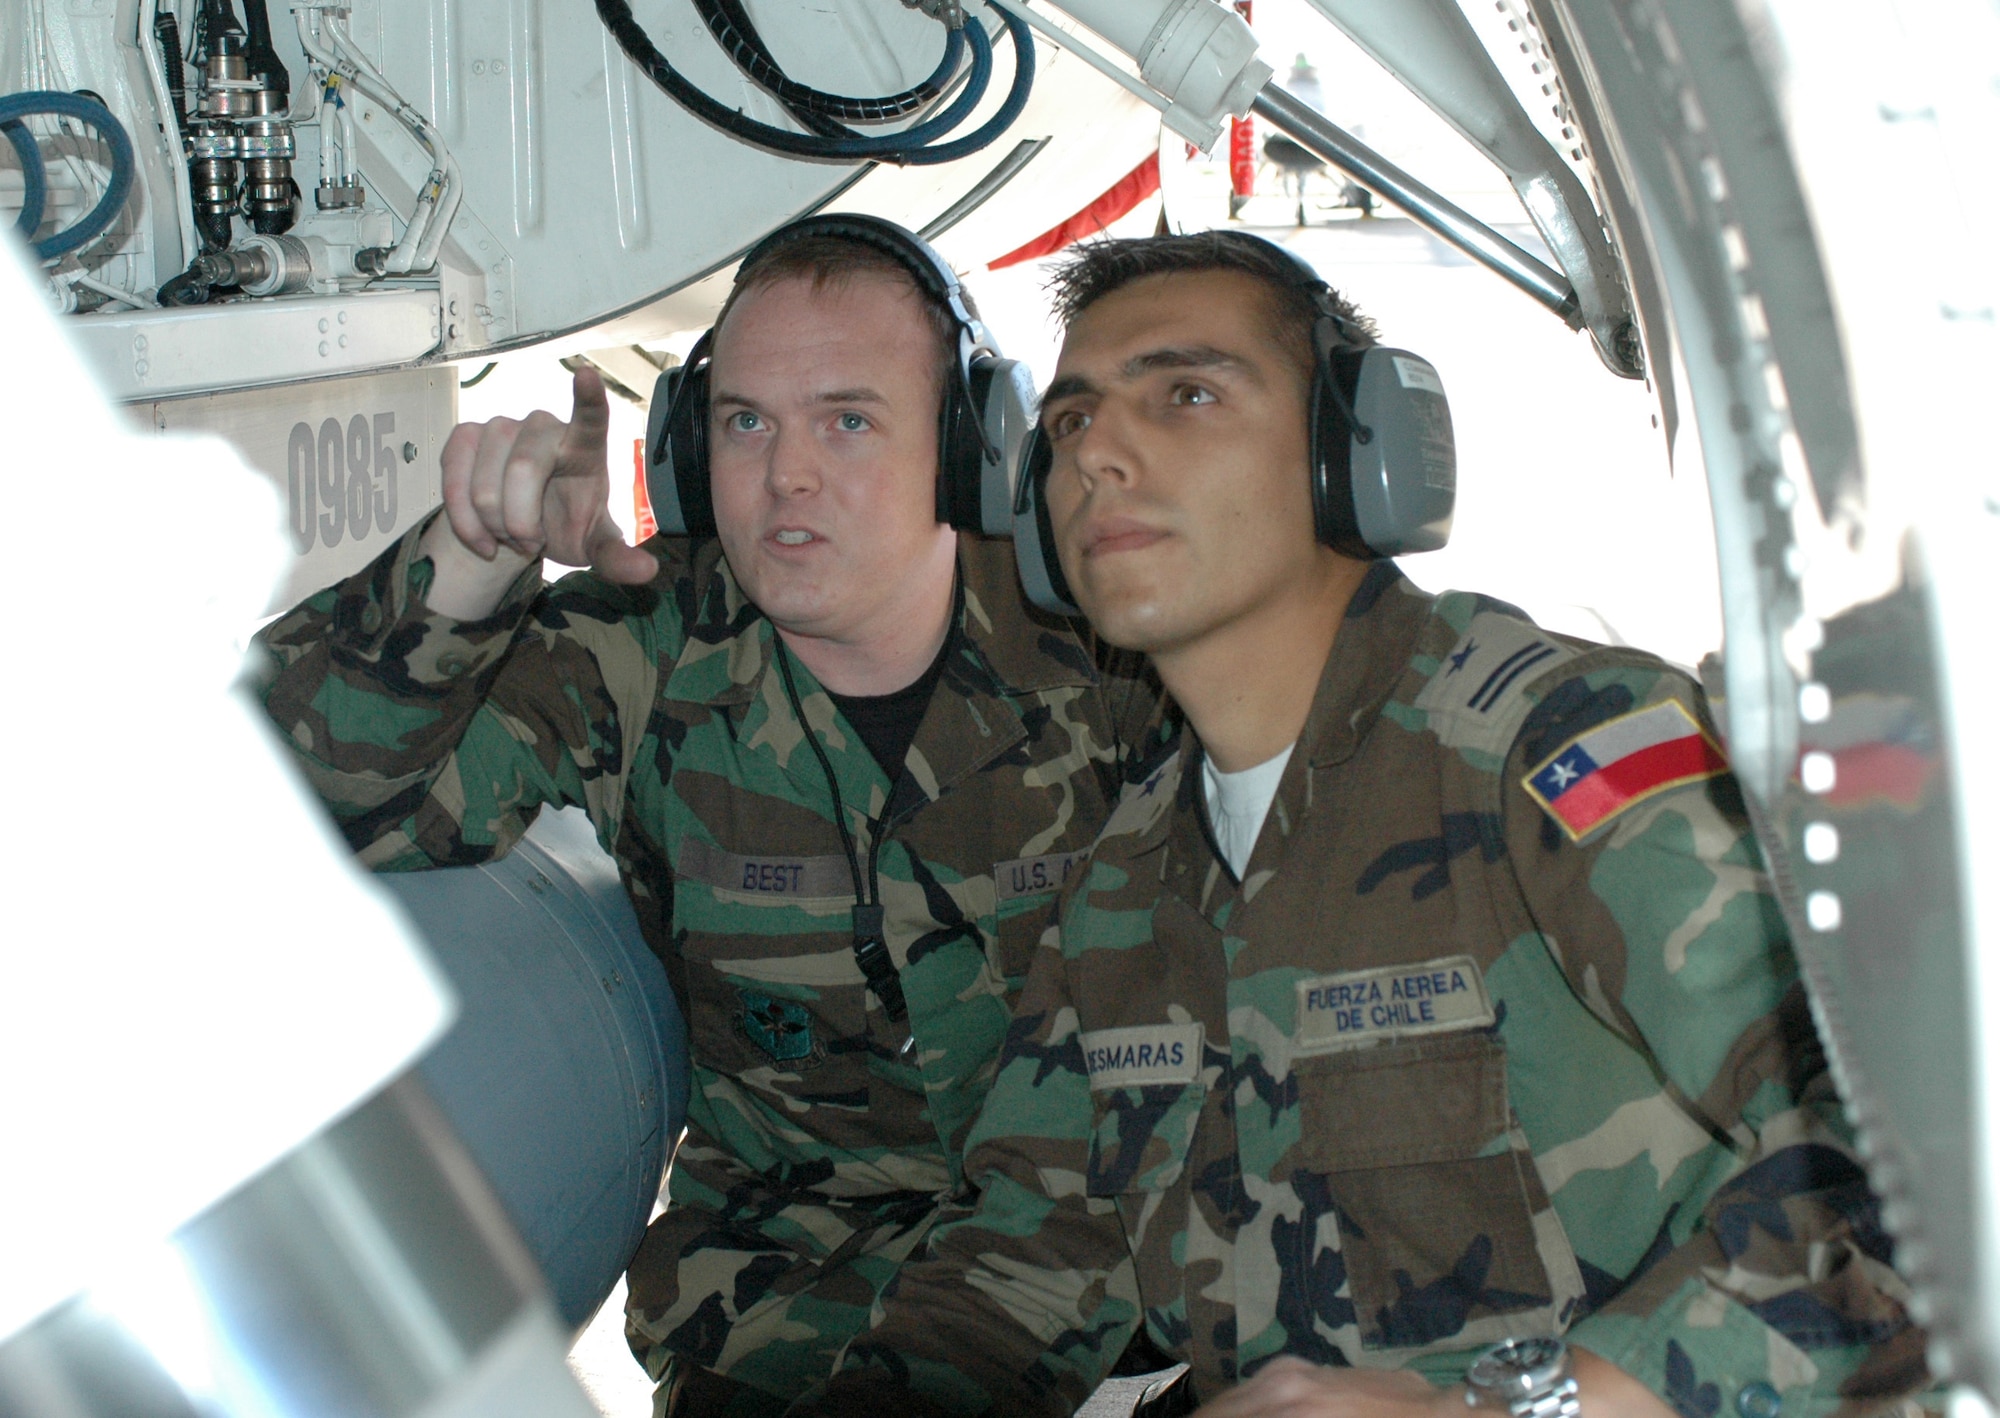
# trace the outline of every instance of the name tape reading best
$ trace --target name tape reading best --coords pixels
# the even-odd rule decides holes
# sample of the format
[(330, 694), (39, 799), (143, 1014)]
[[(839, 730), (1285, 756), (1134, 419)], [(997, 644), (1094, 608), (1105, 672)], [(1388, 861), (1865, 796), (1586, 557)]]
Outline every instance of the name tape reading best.
[(679, 877), (747, 898), (798, 901), (852, 898), (852, 874), (844, 857), (753, 857), (729, 852), (689, 836), (683, 840), (675, 868)]

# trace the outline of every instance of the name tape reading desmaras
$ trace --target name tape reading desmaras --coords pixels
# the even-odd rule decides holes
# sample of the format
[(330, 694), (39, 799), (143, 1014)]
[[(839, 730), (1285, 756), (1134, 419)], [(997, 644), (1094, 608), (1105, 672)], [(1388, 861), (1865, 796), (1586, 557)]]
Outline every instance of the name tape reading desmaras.
[(1202, 1050), (1203, 1027), (1200, 1023), (1146, 1025), (1085, 1032), (1079, 1038), (1092, 1090), (1161, 1084), (1183, 1084), (1193, 1081), (1199, 1073)]

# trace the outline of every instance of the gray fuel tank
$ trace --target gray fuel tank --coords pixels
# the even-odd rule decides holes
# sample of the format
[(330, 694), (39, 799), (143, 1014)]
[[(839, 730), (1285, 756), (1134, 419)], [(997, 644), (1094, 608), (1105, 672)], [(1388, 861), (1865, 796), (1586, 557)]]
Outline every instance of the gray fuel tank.
[(435, 951), (461, 998), (461, 1018), (417, 1070), (507, 1207), (543, 1270), (563, 1320), (580, 1329), (601, 1305), (639, 1243), (686, 1113), (689, 1079), (684, 1023), (662, 967), (643, 940), (616, 870), (581, 810), (545, 811), (512, 853), (485, 866), (382, 876)]

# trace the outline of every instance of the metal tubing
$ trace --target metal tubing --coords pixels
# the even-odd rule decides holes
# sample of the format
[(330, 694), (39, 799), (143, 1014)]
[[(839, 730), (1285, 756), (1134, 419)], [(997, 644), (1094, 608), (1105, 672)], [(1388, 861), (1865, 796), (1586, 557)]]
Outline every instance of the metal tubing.
[(1267, 84), (1252, 102), (1252, 110), (1311, 152), (1404, 209), (1420, 224), (1527, 293), (1575, 329), (1584, 324), (1575, 290), (1564, 276), (1387, 160), (1276, 84)]
[(1456, 0), (1309, 0), (1321, 12), (1492, 161), (1509, 179), (1552, 256), (1574, 288), (1587, 326), (1607, 366), (1624, 377), (1638, 377), (1644, 370), (1624, 275), (1606, 239), (1602, 221), (1584, 185), (1528, 117)]
[(1013, 180), (1052, 140), (1048, 137), (1021, 139), (1010, 152), (976, 184), (918, 233), (924, 240), (932, 242), (992, 197), (1004, 186)]

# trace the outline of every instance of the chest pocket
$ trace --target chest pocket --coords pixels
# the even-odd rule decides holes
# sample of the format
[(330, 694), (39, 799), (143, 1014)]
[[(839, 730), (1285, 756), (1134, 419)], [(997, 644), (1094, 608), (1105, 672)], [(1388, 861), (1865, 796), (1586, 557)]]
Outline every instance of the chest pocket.
[(848, 934), (852, 892), (846, 861), (836, 857), (752, 857), (735, 854), (687, 836), (676, 858), (675, 931), (686, 968), (692, 1061), (735, 1079), (785, 1113), (803, 1099), (828, 1109), (817, 1116), (826, 1127), (838, 1132), (837, 1112), (849, 1108), (864, 1123), (868, 1106), (868, 1019), (865, 981), (854, 961)]
[(1175, 1184), (1183, 1172), (1206, 1094), (1200, 1079), (1193, 1082), (1121, 1087), (1092, 1091), (1093, 1125), (1086, 1171), (1086, 1191), (1091, 1196), (1110, 1197), (1163, 1192)]
[(1508, 1106), (1505, 1047), (1481, 1029), (1347, 1051), (1299, 1061), (1303, 1137), (1308, 1151), (1324, 1163), (1337, 1210), (1342, 1255), (1363, 1348), (1376, 1351), (1466, 1347), (1519, 1335), (1561, 1333), (1583, 1291), (1579, 1269)]
[(993, 966), (1005, 981), (1011, 996), (1023, 985), (1036, 946), (1050, 923), (1057, 894), (1071, 872), (1087, 860), (1088, 850), (1076, 850), (994, 863), (993, 873), (996, 904), (993, 934), (994, 941)]

